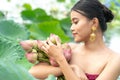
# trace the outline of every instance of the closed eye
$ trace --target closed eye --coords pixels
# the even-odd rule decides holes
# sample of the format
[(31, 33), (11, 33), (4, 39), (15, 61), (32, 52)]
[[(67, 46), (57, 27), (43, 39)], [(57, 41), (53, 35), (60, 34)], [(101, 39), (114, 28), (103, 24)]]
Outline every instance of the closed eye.
[(75, 24), (76, 24), (80, 21), (79, 20), (78, 18), (72, 18), (72, 22), (70, 23)]
[(76, 21), (72, 23), (76, 24), (79, 23), (77, 22), (79, 21)]
[(74, 24), (77, 24), (79, 22), (77, 21), (74, 21), (70, 23)]

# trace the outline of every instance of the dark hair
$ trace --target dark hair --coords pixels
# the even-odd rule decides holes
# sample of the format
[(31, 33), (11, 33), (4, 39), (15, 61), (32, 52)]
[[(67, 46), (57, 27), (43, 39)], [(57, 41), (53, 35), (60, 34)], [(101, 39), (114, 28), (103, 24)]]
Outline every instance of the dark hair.
[(78, 1), (73, 7), (72, 10), (76, 11), (90, 19), (94, 19), (92, 18), (97, 17), (99, 21), (99, 25), (100, 25), (102, 31), (104, 32), (107, 28), (107, 24), (105, 23), (112, 21), (112, 20), (114, 17), (114, 16), (111, 11), (112, 10), (109, 10), (106, 6), (102, 4), (97, 0), (82, 0)]

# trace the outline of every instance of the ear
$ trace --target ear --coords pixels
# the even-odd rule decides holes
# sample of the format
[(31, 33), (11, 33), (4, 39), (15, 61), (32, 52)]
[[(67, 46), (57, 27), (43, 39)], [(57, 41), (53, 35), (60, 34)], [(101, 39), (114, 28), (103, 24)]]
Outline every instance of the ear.
[(98, 17), (97, 19), (96, 17), (92, 19), (92, 21), (93, 25), (91, 26), (95, 26), (97, 29), (99, 25), (99, 22)]

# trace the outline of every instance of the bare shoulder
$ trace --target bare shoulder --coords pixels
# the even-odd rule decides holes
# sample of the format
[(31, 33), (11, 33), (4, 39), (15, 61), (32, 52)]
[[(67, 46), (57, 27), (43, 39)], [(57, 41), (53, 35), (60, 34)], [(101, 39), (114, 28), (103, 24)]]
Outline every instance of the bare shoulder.
[(108, 66), (109, 64), (112, 68), (112, 66), (118, 70), (120, 74), (120, 67), (119, 69), (120, 65), (120, 53), (113, 52), (111, 55), (110, 61), (108, 62)]
[[(106, 65), (104, 69), (100, 74), (96, 80), (117, 80), (117, 79), (120, 74), (120, 54), (110, 51), (110, 55), (111, 53), (110, 58), (111, 59), (109, 59), (107, 64)], [(111, 73), (112, 73), (112, 74), (111, 75)]]
[(120, 64), (120, 53), (112, 52), (110, 61), (112, 61), (119, 62)]

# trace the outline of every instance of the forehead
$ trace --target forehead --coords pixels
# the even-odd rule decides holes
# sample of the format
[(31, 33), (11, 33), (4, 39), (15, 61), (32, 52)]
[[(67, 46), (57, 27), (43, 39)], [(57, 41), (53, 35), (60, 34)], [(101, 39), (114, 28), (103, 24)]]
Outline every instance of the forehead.
[(72, 10), (70, 14), (71, 19), (74, 18), (84, 18), (86, 16), (82, 15), (82, 13)]

